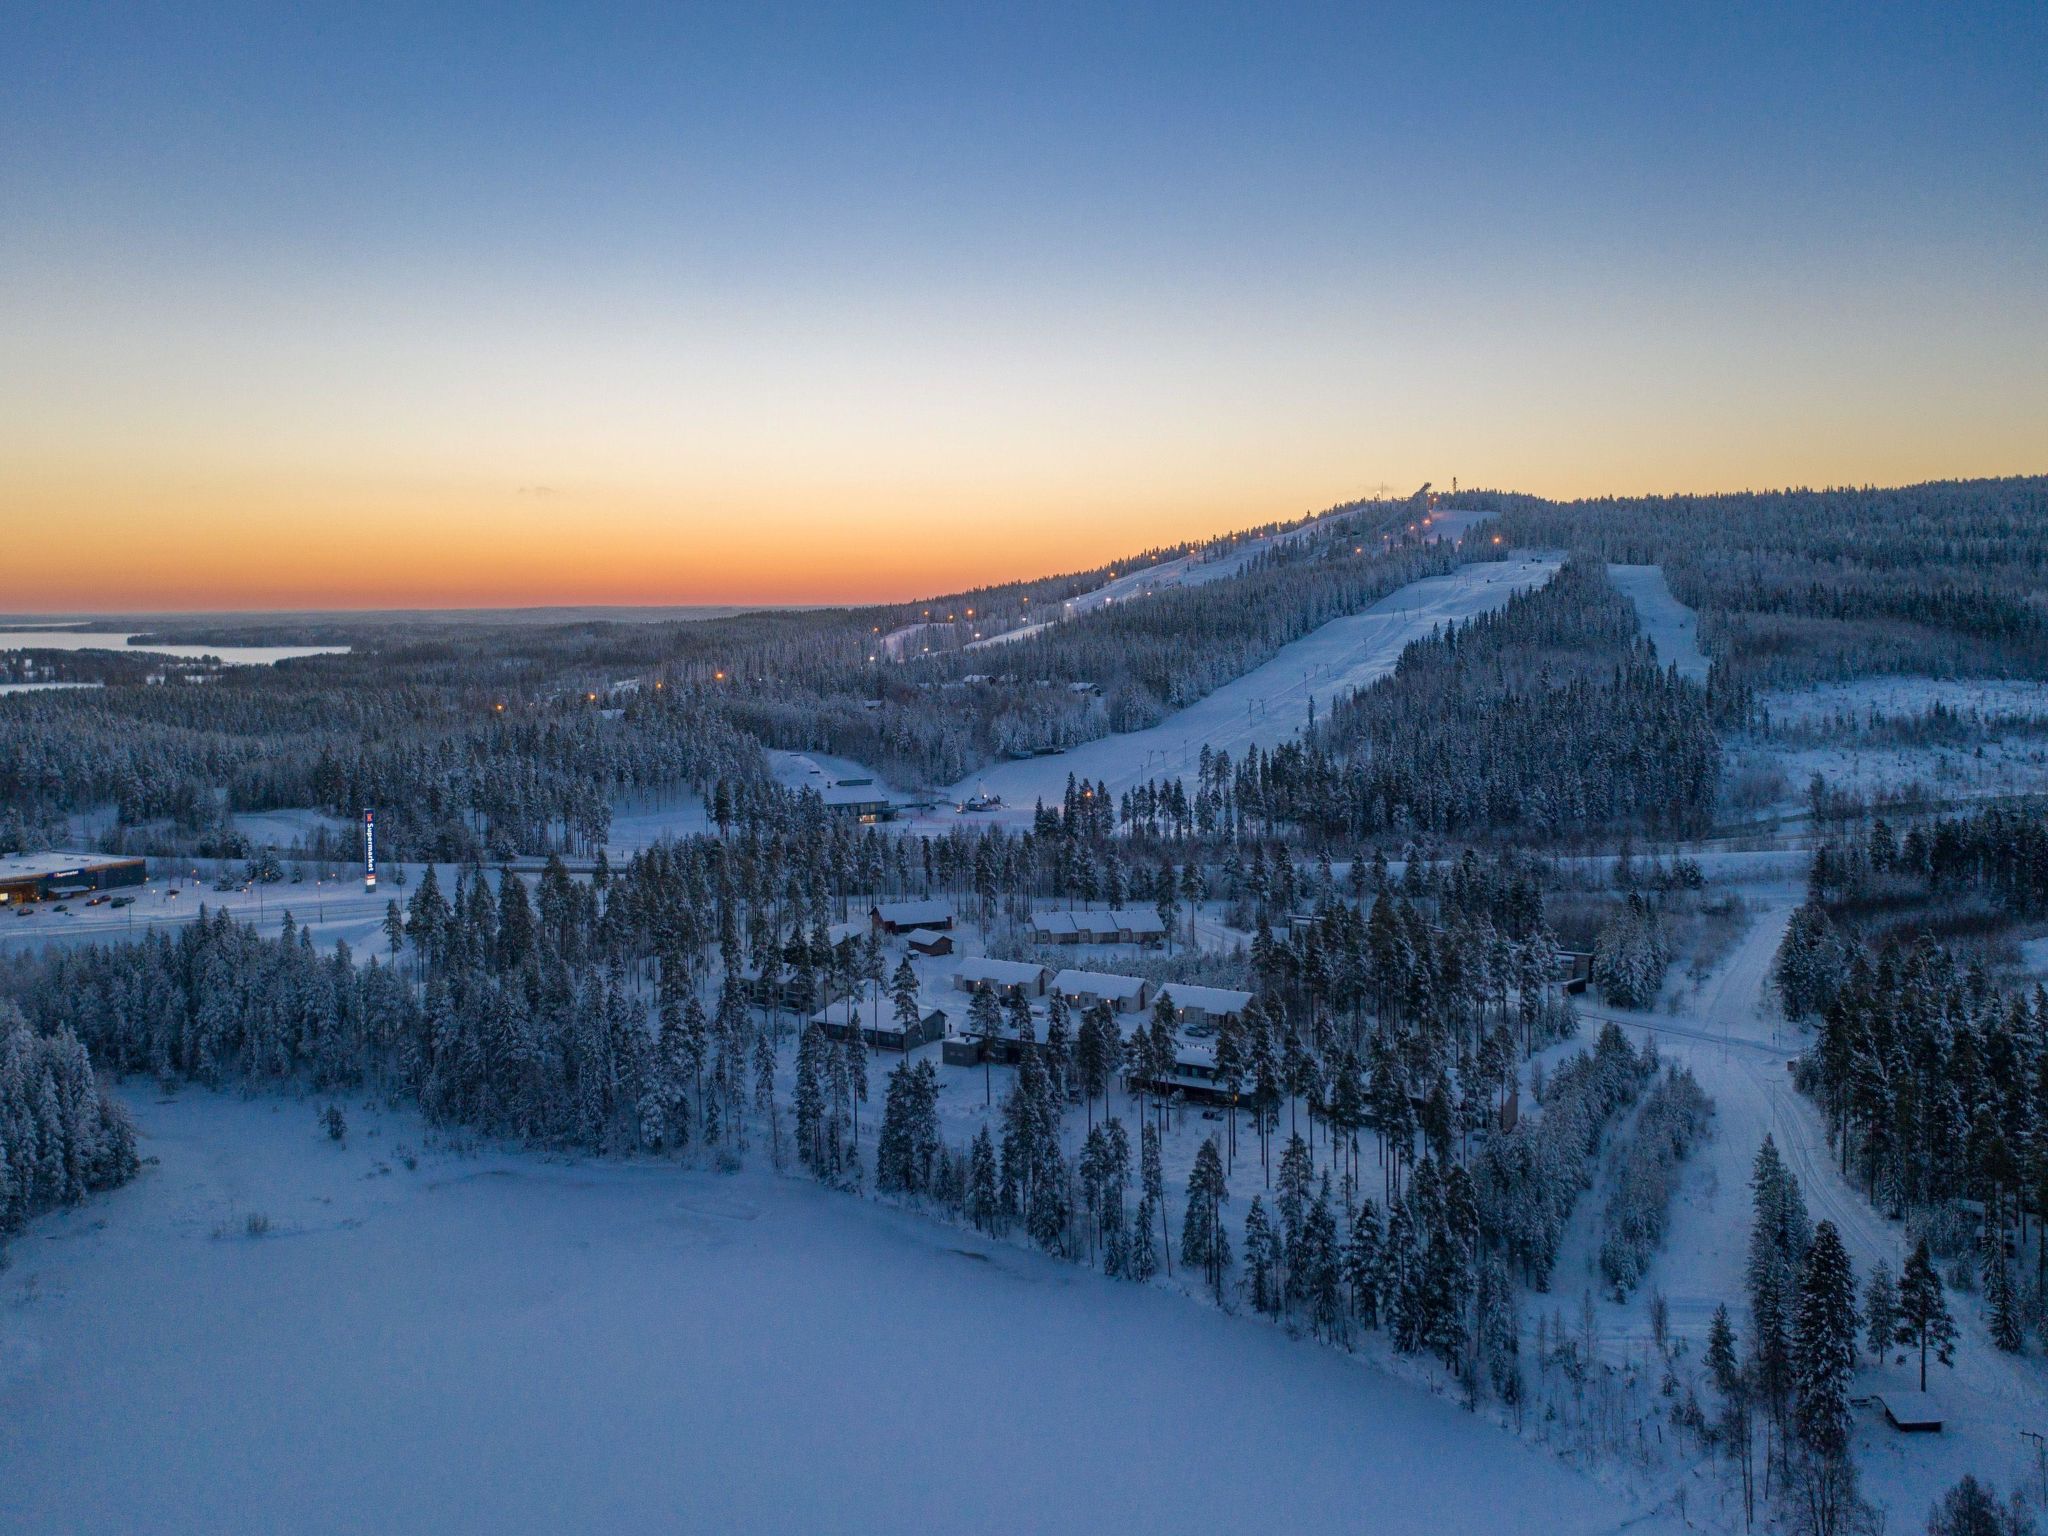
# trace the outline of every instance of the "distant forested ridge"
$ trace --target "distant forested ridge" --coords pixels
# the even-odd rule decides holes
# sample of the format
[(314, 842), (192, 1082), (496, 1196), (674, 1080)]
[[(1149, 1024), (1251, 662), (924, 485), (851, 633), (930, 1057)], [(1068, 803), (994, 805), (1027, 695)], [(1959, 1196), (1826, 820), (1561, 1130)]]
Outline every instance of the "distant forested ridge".
[(1894, 672), (2048, 677), (2048, 477), (2036, 476), (1909, 486), (1589, 499), (1565, 504), (1512, 493), (1474, 492), (1464, 502), (1495, 511), (1511, 541), (1585, 551), (1612, 562), (1661, 564), (1676, 597), (1701, 612), (1701, 643), (1731, 676), (1758, 688)]

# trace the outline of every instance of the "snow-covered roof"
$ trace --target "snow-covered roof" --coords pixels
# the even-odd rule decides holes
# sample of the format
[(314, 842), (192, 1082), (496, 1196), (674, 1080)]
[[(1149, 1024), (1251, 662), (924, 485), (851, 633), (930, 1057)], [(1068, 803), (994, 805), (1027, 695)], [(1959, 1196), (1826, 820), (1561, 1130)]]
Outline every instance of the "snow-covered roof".
[(912, 930), (904, 935), (906, 942), (912, 945), (928, 945), (943, 941), (951, 942), (951, 935), (941, 930), (920, 928)]
[(897, 927), (918, 927), (951, 923), (953, 916), (952, 910), (946, 902), (934, 899), (881, 903), (873, 909), (882, 922)]
[(1160, 991), (1177, 1009), (1191, 1008), (1213, 1015), (1241, 1013), (1252, 1000), (1252, 994), (1244, 991), (1176, 982), (1163, 984)]
[(1140, 935), (1164, 934), (1164, 925), (1155, 909), (1140, 907), (1122, 907), (1114, 909), (1069, 911), (1049, 910), (1035, 913), (1031, 920), (1034, 930), (1050, 935), (1104, 936), (1114, 938), (1124, 932)]
[(859, 938), (868, 931), (869, 924), (856, 920), (831, 924), (826, 931), (828, 945), (835, 947), (842, 943)]
[(820, 787), (818, 791), (824, 803), (829, 807), (844, 807), (889, 804), (889, 798), (886, 793), (871, 785), (852, 785), (835, 784)]
[(1047, 968), (1034, 962), (1010, 961), (981, 956), (964, 958), (959, 963), (956, 973), (962, 981), (983, 982), (1004, 986), (1038, 984), (1045, 978)]
[(138, 858), (74, 851), (48, 851), (0, 856), (0, 880), (11, 880), (82, 874), (89, 870), (114, 865), (140, 863)]
[(1109, 999), (1123, 1000), (1142, 996), (1146, 983), (1143, 978), (1069, 968), (1058, 971), (1051, 983), (1054, 990), (1069, 996), (1083, 994)]

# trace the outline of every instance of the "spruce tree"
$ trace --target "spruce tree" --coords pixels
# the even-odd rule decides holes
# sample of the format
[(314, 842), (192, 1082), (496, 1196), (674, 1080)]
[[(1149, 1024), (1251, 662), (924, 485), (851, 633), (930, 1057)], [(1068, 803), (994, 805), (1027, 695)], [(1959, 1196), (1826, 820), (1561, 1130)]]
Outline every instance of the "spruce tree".
[(1246, 1279), (1252, 1304), (1257, 1312), (1277, 1314), (1281, 1309), (1277, 1281), (1278, 1245), (1261, 1197), (1255, 1195), (1247, 1212), (1244, 1233)]
[(1819, 1222), (1799, 1280), (1793, 1334), (1792, 1374), (1795, 1399), (1795, 1430), (1808, 1448), (1824, 1458), (1838, 1458), (1846, 1453), (1849, 1429), (1848, 1382), (1855, 1363), (1858, 1316), (1851, 1263), (1833, 1222)]
[(1905, 1266), (1899, 1286), (1898, 1342), (1915, 1346), (1919, 1352), (1920, 1390), (1926, 1390), (1928, 1356), (1931, 1351), (1941, 1364), (1952, 1366), (1957, 1327), (1944, 1299), (1943, 1284), (1935, 1267), (1924, 1236), (1916, 1245)]
[(984, 1124), (971, 1145), (966, 1202), (968, 1216), (977, 1229), (991, 1233), (999, 1231), (1002, 1217), (1002, 1204), (995, 1149), (988, 1127)]
[(1993, 1343), (2000, 1350), (2009, 1353), (2019, 1353), (2023, 1347), (2024, 1339), (2011, 1272), (2002, 1251), (1994, 1251), (1987, 1261), (1985, 1284), (1986, 1299), (1990, 1310), (1990, 1330)]
[(1361, 1203), (1354, 1214), (1345, 1254), (1346, 1279), (1351, 1289), (1353, 1310), (1366, 1329), (1378, 1329), (1380, 1322), (1380, 1293), (1379, 1289), (1381, 1230), (1380, 1212), (1377, 1203), (1368, 1198)]
[(1880, 1259), (1874, 1266), (1865, 1287), (1862, 1316), (1864, 1322), (1866, 1347), (1878, 1363), (1882, 1364), (1899, 1338), (1899, 1300), (1897, 1287), (1890, 1266)]

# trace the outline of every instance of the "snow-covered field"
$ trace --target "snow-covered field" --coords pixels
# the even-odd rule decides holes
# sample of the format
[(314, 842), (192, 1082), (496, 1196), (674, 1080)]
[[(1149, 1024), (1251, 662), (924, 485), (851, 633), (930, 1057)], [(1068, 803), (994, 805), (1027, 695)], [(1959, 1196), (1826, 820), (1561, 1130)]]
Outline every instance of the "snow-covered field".
[(1283, 1332), (761, 1170), (725, 1177), (657, 1164), (575, 1164), (498, 1151), (456, 1156), (410, 1119), (350, 1105), (346, 1148), (316, 1130), (314, 1101), (132, 1092), (149, 1166), (128, 1189), (33, 1224), (0, 1280), (0, 1530), (44, 1533), (739, 1531), (1173, 1531), (1612, 1532), (1631, 1518), (1621, 1499), (1442, 1400)]
[[(2048, 791), (2048, 684), (2006, 679), (1947, 679), (1890, 675), (1759, 694), (1757, 701), (1769, 728), (1732, 736), (1725, 741), (1724, 765), (1731, 781), (1776, 773), (1774, 811), (1793, 814), (1804, 808), (1808, 785), (1817, 774), (1834, 790), (1870, 798), (1912, 790), (1936, 803)], [(1876, 724), (1917, 721), (1938, 704), (1971, 727), (1966, 740), (1899, 743), (1871, 730)]]
[(1661, 566), (1612, 564), (1606, 568), (1610, 582), (1634, 603), (1643, 635), (1654, 643), (1659, 660), (1666, 667), (1676, 666), (1681, 676), (1703, 684), (1707, 678), (1711, 663), (1699, 646), (1697, 613), (1673, 596)]
[(295, 843), (307, 845), (322, 828), (337, 837), (352, 829), (342, 819), (310, 808), (295, 808), (260, 812), (235, 813), (229, 818), (232, 826), (259, 848), (274, 847), (281, 851), (287, 850)]
[(1760, 695), (1758, 702), (1774, 724), (1782, 726), (1843, 722), (1853, 727), (1865, 724), (1872, 715), (1908, 718), (1926, 713), (1938, 704), (1957, 715), (1995, 718), (2048, 719), (2048, 683), (2009, 679), (1940, 679), (1914, 676), (1886, 675), (1791, 690), (1773, 690)]
[[(1238, 757), (1251, 745), (1270, 747), (1296, 736), (1307, 722), (1310, 698), (1326, 709), (1332, 698), (1368, 686), (1391, 670), (1404, 647), (1441, 626), (1501, 607), (1512, 594), (1546, 582), (1559, 566), (1555, 558), (1529, 555), (1506, 562), (1468, 565), (1448, 574), (1408, 584), (1361, 613), (1337, 619), (1285, 647), (1270, 660), (1149, 729), (1099, 738), (1058, 755), (993, 765), (961, 780), (944, 798), (955, 803), (981, 790), (1001, 797), (1006, 806), (994, 819), (1027, 821), (1036, 800), (1059, 803), (1069, 774), (1119, 793), (1144, 780), (1193, 774), (1203, 744)], [(918, 822), (947, 825), (959, 815), (949, 803)]]

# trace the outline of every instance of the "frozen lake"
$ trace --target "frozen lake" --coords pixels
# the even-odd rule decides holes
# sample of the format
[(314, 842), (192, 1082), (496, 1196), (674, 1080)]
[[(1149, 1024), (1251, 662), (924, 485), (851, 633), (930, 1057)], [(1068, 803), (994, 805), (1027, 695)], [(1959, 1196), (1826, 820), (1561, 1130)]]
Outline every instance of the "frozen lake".
[(0, 651), (36, 649), (74, 651), (101, 650), (136, 655), (159, 655), (188, 660), (215, 659), (225, 665), (268, 665), (299, 657), (348, 653), (348, 646), (307, 647), (297, 646), (221, 646), (158, 644), (135, 646), (129, 644), (134, 634), (72, 630), (17, 629), (0, 631)]

